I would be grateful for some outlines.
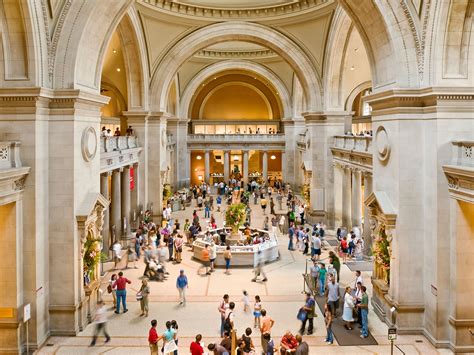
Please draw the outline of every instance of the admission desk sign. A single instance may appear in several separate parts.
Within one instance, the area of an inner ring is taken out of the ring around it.
[[[397,328],[389,328],[388,331],[388,340],[393,341],[397,339]]]

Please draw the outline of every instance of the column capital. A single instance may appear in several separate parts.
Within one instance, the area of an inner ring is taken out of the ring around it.
[[[101,173],[101,176],[107,176],[107,177],[112,175],[112,171],[107,171],[103,173]]]

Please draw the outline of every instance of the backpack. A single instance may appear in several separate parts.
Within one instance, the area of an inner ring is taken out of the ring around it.
[[[231,332],[232,328],[233,329],[230,319],[230,315],[234,312],[229,312],[229,315],[225,318],[224,323],[224,331]]]

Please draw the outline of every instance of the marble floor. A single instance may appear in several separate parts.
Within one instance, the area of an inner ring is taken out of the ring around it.
[[[304,302],[302,274],[305,268],[306,258],[299,251],[287,251],[287,237],[283,235],[278,237],[280,242],[280,259],[264,268],[269,280],[265,283],[251,283],[252,269],[242,268],[233,269],[230,275],[226,275],[222,269],[217,269],[211,276],[198,276],[196,272],[200,264],[191,259],[191,253],[187,247],[183,252],[183,262],[179,264],[168,263],[166,267],[170,274],[166,282],[151,282],[150,313],[148,318],[140,317],[140,305],[135,299],[135,293],[139,289],[144,268],[143,262],[137,263],[138,268],[124,270],[125,276],[132,280],[127,296],[128,313],[117,315],[110,309],[107,327],[112,338],[111,342],[104,344],[103,338],[99,339],[97,345],[93,348],[88,347],[94,325],[90,325],[76,337],[51,337],[43,348],[36,353],[41,354],[148,354],[147,335],[151,319],[158,319],[158,333],[164,330],[166,321],[176,319],[179,325],[179,339],[180,353],[185,354],[189,353],[189,345],[196,334],[201,333],[206,344],[220,340],[219,335],[220,318],[217,308],[224,293],[229,293],[231,301],[236,303],[236,318],[235,322],[238,336],[242,334],[245,328],[253,326],[253,315],[243,312],[242,291],[246,289],[252,302],[254,295],[260,295],[263,306],[275,321],[272,334],[276,344],[287,329],[297,333],[300,324],[296,317],[297,312]],[[378,319],[373,311],[369,313],[369,329],[379,344],[375,346],[353,346],[341,347],[336,344],[328,346],[324,343],[325,329],[321,312],[317,309],[318,316],[315,320],[315,331],[313,335],[304,337],[310,346],[310,354],[390,354],[390,344],[387,338],[387,326]],[[424,336],[399,336],[396,343],[405,354],[451,354],[451,351],[435,349]],[[178,295],[175,284],[179,269],[184,269],[189,281],[186,306],[179,306]],[[353,273],[344,264],[341,268],[341,286],[352,285],[355,278]],[[260,207],[252,204],[252,225],[259,228],[263,226],[263,215]],[[184,218],[191,218],[192,208],[172,214],[184,225]],[[112,303],[112,297],[105,292],[110,273],[108,272],[102,285],[103,297],[109,307]],[[223,213],[214,213],[219,227],[223,224]],[[370,293],[370,272],[362,272]],[[259,346],[260,333],[254,328],[254,345]],[[322,257],[326,258],[331,247],[326,243]],[[204,220],[204,211],[199,211],[200,219]],[[395,349],[395,354],[403,354],[399,350]],[[112,265],[106,265],[109,270]]]

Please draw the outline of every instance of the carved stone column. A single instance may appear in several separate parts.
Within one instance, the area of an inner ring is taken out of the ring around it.
[[[342,222],[343,226],[350,230],[352,224],[351,215],[352,217],[351,209],[352,211],[351,188],[351,170],[349,166],[345,166],[344,171],[342,189]]]
[[[267,151],[263,151],[262,154],[262,168],[263,180],[266,184],[268,180],[268,153]]]
[[[134,187],[132,191],[131,189],[131,219],[133,222],[133,216],[135,215],[137,219],[139,215],[140,204],[140,202],[141,204],[139,191],[141,187],[140,172],[140,165],[137,163],[133,165],[133,179]]]
[[[208,183],[210,182],[210,152],[207,150],[206,149],[204,156],[204,163],[205,167],[204,180],[207,184]]]
[[[110,238],[110,209],[106,208],[104,211],[104,219],[102,232],[103,246],[102,251],[106,254],[108,254],[111,243]],[[101,182],[100,180],[101,187],[101,194],[110,202],[109,181],[109,177],[112,173],[108,172],[101,174]]]
[[[243,175],[244,189],[245,189],[248,182],[248,177],[249,173],[248,168],[249,152],[246,150],[244,150],[243,153]]]
[[[364,250],[364,256],[369,256],[372,246],[372,235],[370,225],[370,211],[368,207],[364,204],[364,221],[363,228]],[[364,181],[364,202],[370,196],[373,190],[372,183],[372,174],[366,171],[363,175]]]
[[[228,151],[224,151],[224,182],[227,183],[228,183],[229,179],[229,175],[230,163],[229,158],[230,160],[230,152]]]
[[[340,227],[343,223],[343,206],[345,202],[343,198],[343,188],[344,172],[344,168],[339,164],[333,164],[334,170],[334,190],[335,212],[335,228]]]
[[[126,221],[126,227],[123,231],[124,238],[127,238],[130,231],[130,219],[131,203],[130,180],[130,167],[126,165],[123,169],[121,173],[121,215],[122,229],[123,227],[123,221]]]
[[[115,232],[114,241],[120,238],[122,230],[121,223],[121,169],[117,169],[112,172],[111,200],[110,219],[110,224],[111,228],[113,228]]]
[[[352,227],[361,227],[361,207],[362,209],[361,202],[361,171],[355,168],[352,173]]]

